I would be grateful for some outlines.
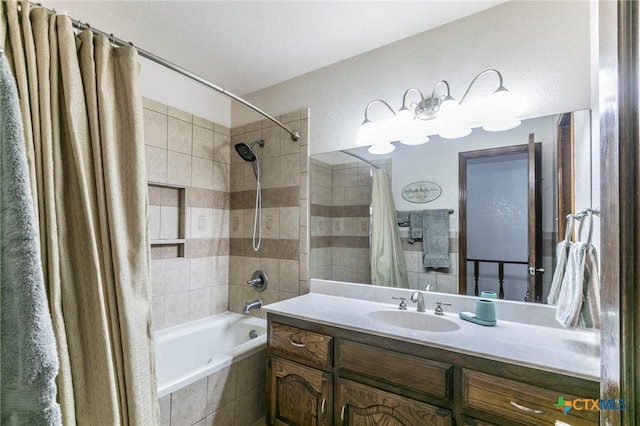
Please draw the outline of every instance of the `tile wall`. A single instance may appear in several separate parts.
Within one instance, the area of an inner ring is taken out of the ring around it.
[[[362,162],[332,165],[313,159],[311,163],[311,171],[313,175],[311,213],[311,227],[312,277],[360,283],[370,283],[369,234],[369,208],[371,201],[371,180],[370,173],[373,167]],[[390,161],[381,161],[379,167],[391,167]]]
[[[267,120],[257,122],[231,129],[231,144],[248,143],[262,138],[265,142],[264,148],[257,145],[253,147],[260,161],[260,176],[262,185],[262,240],[260,249],[256,252],[252,247],[255,208],[256,180],[250,163],[245,161],[232,149],[230,185],[231,189],[230,222],[229,311],[241,312],[246,301],[261,298],[265,304],[271,303],[307,293],[309,288],[308,207],[308,109],[281,115],[278,119],[289,128],[301,131],[301,141],[292,141],[288,133]],[[268,288],[261,294],[245,283],[258,268],[268,276]],[[265,315],[254,310],[253,315]]]
[[[257,426],[266,424],[263,417],[266,410],[266,349],[160,399],[160,422],[162,426]]]
[[[229,238],[230,130],[223,126],[149,99],[144,99],[144,115],[147,176],[149,183],[149,204],[151,241],[184,238],[184,256],[180,257],[177,245],[151,245],[152,265],[153,317],[154,330],[158,330],[226,311],[228,304]],[[182,197],[178,188],[183,188]]]

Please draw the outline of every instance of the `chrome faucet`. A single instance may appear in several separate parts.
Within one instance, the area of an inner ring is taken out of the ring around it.
[[[411,297],[411,301],[417,303],[417,312],[425,312],[425,305],[423,293],[421,291],[417,291],[413,293]]]
[[[446,303],[438,301],[436,302],[436,306],[434,314],[437,315],[444,315],[444,311],[443,310],[442,305],[451,306],[451,303]]]
[[[258,309],[262,307],[263,303],[261,299],[255,299],[257,300],[250,301],[246,301],[245,303],[244,312],[245,314],[249,314],[251,310]]]

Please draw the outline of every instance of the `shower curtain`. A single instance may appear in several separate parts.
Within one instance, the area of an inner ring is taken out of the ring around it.
[[[149,263],[142,107],[137,81],[137,51],[132,47],[113,48],[107,39],[87,31],[75,34],[69,17],[52,14],[41,8],[31,8],[27,2],[0,1],[0,40],[12,69],[18,89],[35,215],[38,221],[44,278],[60,364],[57,385],[63,424],[151,425],[158,422],[151,319]]]
[[[388,177],[384,170],[374,170],[372,186],[372,217],[371,260],[371,272],[372,284],[384,286],[408,288],[408,278],[404,253],[399,236],[396,211]]]

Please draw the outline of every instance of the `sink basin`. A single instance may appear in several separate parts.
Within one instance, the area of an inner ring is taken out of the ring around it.
[[[456,323],[447,319],[426,313],[421,313],[414,311],[390,310],[385,310],[381,311],[375,311],[368,314],[368,317],[374,321],[397,327],[407,328],[426,331],[439,332],[449,332],[458,330],[461,327]]]

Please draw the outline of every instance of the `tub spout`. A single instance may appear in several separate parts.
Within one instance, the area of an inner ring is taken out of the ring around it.
[[[255,299],[257,300],[250,301],[246,301],[245,303],[244,312],[245,314],[249,314],[251,310],[258,309],[262,307],[263,303],[261,299]]]

